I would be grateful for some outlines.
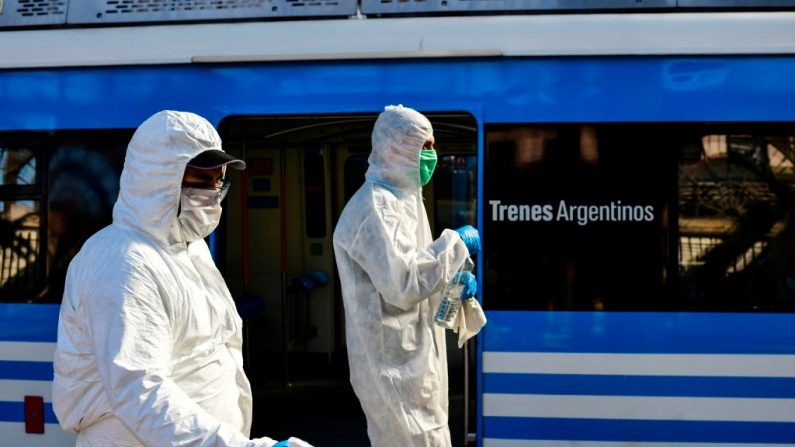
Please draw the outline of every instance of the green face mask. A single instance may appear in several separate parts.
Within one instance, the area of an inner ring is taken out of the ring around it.
[[[419,168],[421,185],[426,185],[430,180],[437,164],[437,155],[435,150],[431,149],[429,150],[423,149],[419,151]]]

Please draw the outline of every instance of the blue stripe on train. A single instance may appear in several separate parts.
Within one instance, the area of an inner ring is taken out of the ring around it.
[[[306,61],[236,65],[184,64],[167,66],[63,68],[8,70],[0,71],[0,104],[13,113],[0,113],[0,130],[43,129],[134,128],[154,111],[167,107],[192,111],[216,123],[228,115],[310,115],[379,112],[387,102],[398,100],[420,110],[466,110],[463,104],[482,111],[486,123],[701,122],[790,122],[795,120],[795,89],[792,82],[795,60],[792,56],[746,55],[738,57],[655,56],[499,58],[464,58],[320,61]],[[145,94],[130,94],[129,85],[146,85]],[[196,91],[224,92],[223,94],[195,95]],[[742,107],[751,97],[758,106]],[[423,83],[416,83],[415,76],[423,72]],[[249,88],[253,85],[269,85],[267,89]],[[704,76],[716,79],[704,82]]]
[[[795,354],[795,314],[690,313],[593,312],[535,311],[487,311],[488,323],[483,332],[483,351],[520,352],[645,353]]]
[[[54,376],[53,366],[52,362],[11,361],[0,361],[0,380],[29,380],[52,381]]]
[[[8,401],[0,401],[0,422],[25,422],[24,413],[24,402]],[[44,423],[58,423],[57,419],[52,408],[52,404],[48,402],[44,402]]]
[[[59,310],[59,304],[30,304],[6,303],[0,305],[0,341],[47,342],[56,342]]]
[[[795,398],[795,378],[722,377],[593,375],[563,374],[524,374],[486,373],[483,379],[483,391],[487,393],[520,394],[644,396],[730,397],[749,398]]]
[[[513,439],[576,440],[626,442],[708,442],[731,443],[749,442],[758,443],[795,443],[795,423],[765,422],[637,420],[576,419],[560,418],[531,418],[485,417],[483,438]]]

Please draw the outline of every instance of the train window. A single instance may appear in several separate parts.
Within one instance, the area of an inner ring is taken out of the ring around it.
[[[648,309],[657,305],[662,298],[667,261],[666,244],[668,206],[674,170],[664,168],[672,163],[654,135],[640,129],[629,130],[621,127],[563,125],[551,127],[516,126],[495,126],[487,129],[484,186],[484,306],[490,309],[584,310]]]
[[[671,124],[667,125],[605,124],[597,125],[527,126],[493,126],[487,130],[484,194],[485,269],[484,307],[494,309],[763,311],[795,311],[795,138],[770,125]]]
[[[68,264],[87,238],[112,221],[112,209],[118,194],[118,184],[126,147],[132,134],[132,130],[92,130],[88,131],[23,132],[0,134],[0,301],[35,302],[60,302]]]
[[[757,310],[766,311],[795,310],[795,223],[793,213],[795,201],[795,174],[793,167],[795,152],[795,137],[766,135],[757,132],[750,134],[716,133],[696,136],[682,146],[679,159],[679,191],[678,200],[679,254],[678,259],[681,294],[690,307],[724,310]]]
[[[44,250],[46,240],[42,232],[44,221],[41,211],[42,189],[39,176],[41,147],[39,141],[22,134],[16,133],[0,137],[0,301],[23,301],[30,298],[41,286],[45,273]]]
[[[476,174],[476,155],[440,155],[438,161],[437,166],[432,178],[435,210],[434,215],[434,228],[438,229],[449,228],[455,229],[467,224],[476,225]]]

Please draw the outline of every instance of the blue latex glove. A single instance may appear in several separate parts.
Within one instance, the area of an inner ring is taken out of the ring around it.
[[[477,294],[477,283],[476,278],[473,273],[466,271],[456,273],[454,277],[454,281],[464,285],[460,298],[464,301],[473,297]]]
[[[479,234],[478,230],[470,225],[466,225],[456,230],[465,244],[470,254],[471,255],[475,255],[480,252],[481,248],[481,243]]]
[[[291,447],[289,446],[298,447],[312,447],[312,445],[298,438],[291,437],[287,440],[281,441],[273,445],[273,447]]]

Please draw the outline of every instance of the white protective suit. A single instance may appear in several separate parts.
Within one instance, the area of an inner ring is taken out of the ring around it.
[[[222,276],[213,263],[206,243],[201,239],[187,245],[182,239],[177,218],[182,179],[188,160],[208,149],[221,149],[220,137],[208,121],[191,113],[165,111],[153,115],[139,127],[130,141],[120,182],[120,193],[113,211],[113,223],[91,237],[70,264],[60,314],[57,345],[54,363],[53,408],[63,429],[78,433],[77,446],[89,447],[128,446],[272,446],[275,442],[268,438],[248,440],[252,417],[252,397],[249,383],[243,371],[241,349],[241,321]]]
[[[444,330],[433,323],[434,314],[440,303],[440,290],[469,256],[465,244],[455,231],[445,229],[438,239],[433,240],[422,196],[418,165],[419,151],[432,132],[430,121],[418,112],[401,106],[390,106],[377,118],[372,135],[372,150],[365,182],[345,206],[334,232],[334,249],[341,282],[346,319],[346,335],[352,385],[367,417],[369,437],[373,447],[449,446],[447,361]]]

